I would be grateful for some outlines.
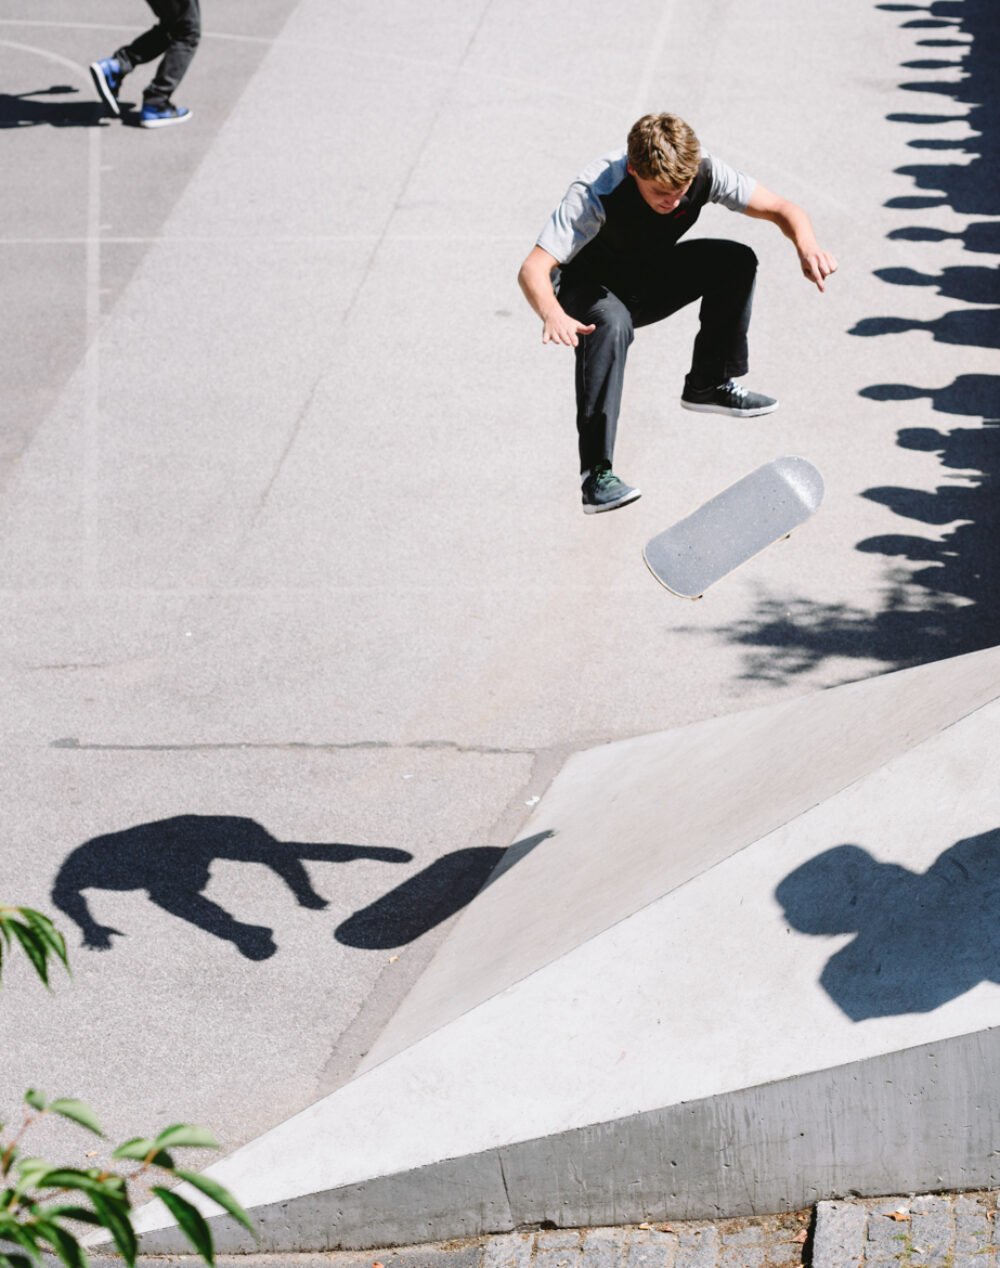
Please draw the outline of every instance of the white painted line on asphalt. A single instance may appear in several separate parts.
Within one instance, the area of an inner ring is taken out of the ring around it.
[[[299,235],[295,236],[275,235],[227,235],[136,237],[121,237],[101,236],[97,240],[105,245],[155,244],[170,245],[237,243],[259,246],[274,244],[319,244],[393,242],[466,242],[474,244],[514,242],[523,243],[525,234],[489,235],[454,233],[422,234],[390,233],[380,237],[374,234],[342,235]],[[61,245],[82,245],[91,241],[87,236],[53,237],[0,238],[0,246]]]
[[[266,37],[214,31],[202,31],[202,38],[279,48],[304,49],[327,58],[333,57],[349,64],[361,58],[379,62],[389,61],[438,70],[451,70],[453,63],[430,58],[353,47],[345,49],[342,45],[332,45],[280,37]],[[546,95],[577,101],[578,93],[532,80],[486,71],[477,71],[476,79],[506,84]],[[139,33],[146,28],[111,24],[39,21],[0,18],[0,27],[6,25],[68,29],[109,30]],[[621,105],[590,95],[587,103],[618,113]],[[460,71],[464,56],[457,65]]]
[[[87,232],[83,242],[86,247],[85,287],[85,335],[86,351],[84,359],[83,459],[81,475],[82,533],[84,548],[83,580],[85,585],[97,586],[97,553],[98,409],[100,374],[100,353],[97,335],[100,321],[100,257],[101,153],[101,126],[89,128],[88,153]],[[27,53],[55,62],[90,84],[90,71],[80,64],[48,49],[0,39],[0,46]]]
[[[0,26],[15,26],[39,28],[84,29],[132,31],[142,32],[145,28],[129,24],[90,23],[57,21],[42,19],[0,18]]]
[[[90,129],[88,175],[88,199],[86,257],[86,320],[85,327],[86,349],[84,369],[84,439],[82,504],[84,549],[84,580],[95,586],[98,579],[98,547],[97,518],[99,471],[98,449],[99,437],[100,347],[101,244],[99,235],[101,196],[101,131],[99,127]]]
[[[326,45],[309,41],[236,33],[229,33],[202,29],[202,40],[219,40],[258,45],[308,49],[326,55],[333,54],[348,62],[359,57],[380,61],[388,60],[437,68],[448,68],[452,63],[380,50],[376,52],[354,47],[346,49],[341,45]],[[90,23],[24,19],[0,18],[0,26],[10,25],[34,28],[51,28],[67,30],[103,30],[142,33],[147,27],[127,24]]]

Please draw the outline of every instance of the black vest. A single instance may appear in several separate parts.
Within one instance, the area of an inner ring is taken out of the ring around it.
[[[664,254],[696,221],[709,196],[711,181],[708,161],[703,158],[696,175],[677,208],[669,214],[656,213],[644,200],[631,173],[609,194],[600,196],[606,219],[598,233],[560,272],[566,282],[594,282],[607,287],[622,298],[639,296],[648,289]]]

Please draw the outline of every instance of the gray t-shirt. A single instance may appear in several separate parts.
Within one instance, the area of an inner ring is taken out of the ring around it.
[[[566,264],[589,242],[598,234],[605,221],[605,211],[601,198],[611,193],[627,178],[627,152],[624,147],[589,164],[571,184],[566,194],[547,222],[537,240],[537,244],[562,264]],[[718,203],[737,213],[745,211],[755,188],[756,180],[711,155],[703,154],[703,162],[708,162],[711,179],[708,201]]]

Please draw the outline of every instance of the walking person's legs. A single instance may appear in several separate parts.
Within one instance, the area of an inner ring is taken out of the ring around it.
[[[146,128],[183,121],[190,117],[190,111],[173,106],[171,96],[186,72],[198,46],[201,31],[199,0],[146,0],[159,22],[127,45],[122,46],[109,58],[93,63],[90,68],[98,93],[116,116],[121,114],[118,99],[123,78],[138,66],[163,57],[153,79],[145,90],[140,124]]]
[[[147,0],[160,19],[159,29],[163,32],[164,43],[163,56],[153,79],[144,91],[144,106],[160,110],[170,105],[172,95],[187,71],[197,49],[201,33],[199,0]]]

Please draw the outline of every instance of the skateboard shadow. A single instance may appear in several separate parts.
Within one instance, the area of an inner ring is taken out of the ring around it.
[[[67,101],[63,97],[80,92],[76,87],[65,85],[53,85],[52,87],[19,94],[0,93],[0,128],[16,128],[46,125],[57,127],[99,127],[108,113],[103,103],[90,99]],[[43,99],[55,96],[53,101]]]
[[[334,935],[337,941],[348,946],[367,949],[389,949],[410,943],[466,906],[482,888],[505,851],[499,848],[473,847],[445,855],[368,906],[356,912],[338,926]]]
[[[252,819],[232,816],[181,815],[93,838],[71,852],[60,867],[50,895],[55,906],[79,926],[85,948],[111,950],[113,936],[123,936],[119,930],[98,923],[92,916],[83,892],[91,888],[115,891],[145,890],[151,901],[167,912],[220,939],[229,941],[249,960],[266,960],[278,951],[271,928],[244,923],[204,895],[214,861],[222,859],[265,865],[285,883],[302,907],[321,910],[329,904],[314,888],[302,860],[344,863],[364,858],[393,864],[409,862],[413,855],[402,849],[336,844],[319,844],[278,841]]]
[[[855,844],[840,844],[807,861],[781,881],[774,893],[790,925],[800,932],[817,936],[853,934],[852,940],[830,957],[818,980],[831,999],[853,1021],[912,1013],[929,1013],[984,981],[1000,982],[1000,927],[995,916],[1000,890],[1000,828],[958,841],[943,853],[925,873],[916,873],[898,865],[881,863]]]

